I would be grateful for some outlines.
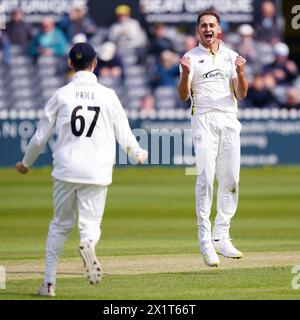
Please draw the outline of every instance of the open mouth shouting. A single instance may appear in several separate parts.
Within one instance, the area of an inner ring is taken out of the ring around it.
[[[213,40],[213,32],[208,32],[204,33],[204,36],[206,40],[210,42],[211,41]]]

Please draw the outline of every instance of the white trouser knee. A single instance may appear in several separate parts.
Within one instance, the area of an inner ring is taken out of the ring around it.
[[[77,195],[78,217],[78,224],[80,239],[80,241],[84,241],[91,240],[95,246],[100,239],[101,231],[100,227],[104,211],[107,191],[107,187],[101,186],[90,186],[78,190]]]

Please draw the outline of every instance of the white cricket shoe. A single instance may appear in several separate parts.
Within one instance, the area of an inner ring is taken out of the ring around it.
[[[213,245],[217,253],[222,255],[225,257],[229,258],[233,258],[238,259],[243,257],[243,253],[236,249],[233,245],[230,239],[224,239],[226,240],[220,239],[218,240],[213,240]]]
[[[97,259],[94,246],[91,241],[82,241],[79,246],[79,250],[84,263],[84,267],[86,268],[86,272],[88,280],[89,280],[90,284],[96,284],[100,282],[102,275],[102,271],[101,266],[98,260]]]
[[[205,264],[209,266],[210,267],[218,267],[220,263],[219,258],[212,244],[204,244],[206,245],[201,245],[200,250],[201,248],[201,253],[203,257]]]
[[[43,296],[55,297],[55,285],[51,283],[46,283],[44,282],[40,288],[38,292],[38,295]]]

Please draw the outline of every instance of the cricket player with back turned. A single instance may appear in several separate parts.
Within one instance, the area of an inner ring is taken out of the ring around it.
[[[48,237],[46,247],[46,266],[44,281],[39,291],[41,296],[55,296],[56,275],[58,260],[67,235],[72,229],[76,220],[76,210],[78,213],[78,224],[80,240],[79,250],[84,262],[88,278],[91,284],[98,283],[101,278],[102,270],[95,254],[95,246],[100,238],[100,226],[105,206],[107,187],[112,181],[112,171],[115,157],[116,145],[116,139],[125,151],[129,152],[138,162],[143,163],[148,158],[148,152],[140,147],[130,129],[124,109],[114,91],[99,84],[96,77],[93,73],[97,63],[96,53],[91,45],[87,43],[77,43],[69,52],[69,64],[75,71],[75,76],[69,84],[56,91],[45,107],[43,116],[40,121],[36,132],[30,141],[22,162],[16,163],[16,170],[25,175],[38,157],[54,130],[57,136],[53,151],[53,169],[52,173],[53,181],[54,217],[49,227]]]
[[[195,190],[199,245],[204,261],[208,266],[217,267],[220,262],[217,253],[229,258],[242,258],[242,253],[234,247],[231,241],[229,232],[231,220],[237,209],[238,202],[240,162],[240,135],[241,125],[237,117],[237,99],[245,98],[248,88],[248,84],[245,74],[245,68],[246,60],[235,52],[226,47],[224,43],[217,38],[221,31],[219,16],[214,10],[201,12],[198,17],[196,30],[200,41],[199,45],[186,53],[180,61],[181,76],[179,81],[178,92],[181,99],[185,101],[191,99],[192,118],[191,120],[193,140],[196,158],[197,176],[198,174]],[[210,215],[213,197],[213,186],[215,175],[218,181],[217,204],[217,212],[213,229],[211,230]]]

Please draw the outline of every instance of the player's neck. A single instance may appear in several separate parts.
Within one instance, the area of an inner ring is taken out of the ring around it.
[[[212,54],[214,54],[218,51],[219,47],[219,41],[216,41],[210,45],[207,45],[203,43],[201,43],[203,47],[207,48]]]
[[[94,72],[94,68],[85,68],[87,69],[83,69],[75,71],[76,73],[79,72],[89,72],[93,73]]]

